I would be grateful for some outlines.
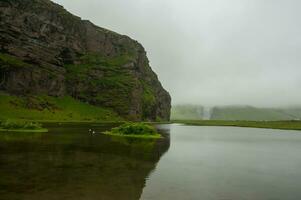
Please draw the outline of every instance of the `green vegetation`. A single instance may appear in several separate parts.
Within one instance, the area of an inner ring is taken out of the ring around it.
[[[144,123],[126,123],[120,126],[112,129],[111,130],[111,131],[104,132],[104,134],[116,136],[130,137],[139,138],[159,138],[163,137],[161,135],[157,133],[156,129],[152,126]]]
[[[174,120],[184,120],[182,119],[189,120],[201,120],[202,118],[203,112],[203,108],[202,106],[192,105],[174,105],[176,106],[172,106],[171,113],[171,119]]]
[[[260,108],[249,106],[218,106],[211,109],[211,120],[228,120],[233,121],[237,120],[250,121],[274,121],[293,120],[297,120],[301,119],[301,107],[283,108]],[[171,114],[171,120],[203,120],[203,107],[194,105],[178,105],[172,107]]]
[[[36,122],[27,121],[21,120],[5,120],[0,123],[0,131],[6,131],[23,132],[47,132],[48,130],[43,128],[41,124]]]
[[[80,64],[72,65],[66,65],[67,74],[66,78],[69,85],[78,85],[79,81],[83,87],[79,88],[73,92],[72,96],[78,99],[86,101],[92,101],[105,106],[106,107],[112,108],[122,115],[126,115],[129,109],[131,103],[130,100],[130,96],[133,89],[137,82],[130,70],[122,66],[128,63],[134,58],[128,55],[119,56],[112,58],[105,57],[97,55],[88,54],[81,57],[79,61]],[[97,95],[91,95],[92,91]]]
[[[237,120],[258,121],[267,120],[271,121],[288,120],[293,120],[297,118],[296,116],[290,114],[285,112],[285,109],[267,108],[259,108],[248,106],[228,106],[226,107],[217,107],[213,108],[211,119],[214,120]]]
[[[22,119],[38,121],[101,121],[122,121],[123,119],[119,117],[119,115],[112,110],[99,107],[93,106],[89,104],[78,101],[68,96],[62,97],[39,96],[23,97],[12,96],[4,93],[0,93],[0,119],[4,120],[7,119]]]
[[[297,107],[290,107],[283,109],[283,112],[287,114],[288,115],[292,116],[296,119],[301,119],[301,109],[300,105],[299,107],[295,106]]]
[[[144,82],[142,82],[143,90],[143,97],[142,95],[143,100],[142,111],[143,109],[142,118],[144,119],[151,115],[156,104],[156,99],[153,91],[151,87]],[[159,120],[158,118],[157,120]]]
[[[301,121],[235,121],[215,120],[175,120],[172,122],[177,123],[182,123],[188,125],[209,126],[228,126],[241,127],[262,128],[274,129],[293,130],[301,130]]]
[[[31,65],[14,56],[13,56],[6,54],[0,53],[0,69],[5,70],[7,70],[13,67],[13,68],[17,68],[30,67]]]

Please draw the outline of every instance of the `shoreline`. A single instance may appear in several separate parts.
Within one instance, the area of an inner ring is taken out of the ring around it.
[[[35,129],[37,130],[33,129],[34,130],[26,129],[6,129],[0,128],[0,132],[17,132],[32,133],[44,133],[48,132],[48,129],[42,128],[44,129]]]
[[[271,129],[284,130],[290,130],[301,131],[301,121],[242,121],[212,120],[172,120],[173,123],[179,123],[185,125],[201,126],[205,126],[232,127],[253,128]]]

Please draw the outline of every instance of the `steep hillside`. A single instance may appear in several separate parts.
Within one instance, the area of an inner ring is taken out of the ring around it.
[[[47,96],[63,98],[65,96],[71,96],[74,100],[91,105],[111,110],[126,119],[139,120],[169,120],[170,112],[170,96],[161,85],[156,75],[150,67],[144,48],[138,42],[127,37],[96,26],[69,13],[62,7],[48,0],[6,0],[0,2],[0,90],[11,95],[26,97]]]

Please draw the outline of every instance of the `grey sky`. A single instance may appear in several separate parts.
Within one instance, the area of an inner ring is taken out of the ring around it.
[[[98,25],[129,36],[139,41],[146,49],[153,69],[158,75],[164,87],[171,93],[173,104],[186,103],[213,105],[246,104],[258,106],[280,106],[301,104],[301,11],[301,0],[295,0],[105,0],[54,0],[73,13]]]

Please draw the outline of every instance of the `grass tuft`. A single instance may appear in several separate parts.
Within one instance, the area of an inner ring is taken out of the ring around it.
[[[156,130],[153,126],[143,123],[126,123],[118,127],[111,129],[111,131],[108,131],[104,133],[110,135],[129,137],[144,138],[160,138],[162,137]]]
[[[21,120],[13,120],[9,119],[9,120],[2,121],[0,124],[0,131],[13,131],[28,132],[32,131],[37,132],[47,132],[47,129],[44,129],[42,126],[42,124],[36,122]]]

